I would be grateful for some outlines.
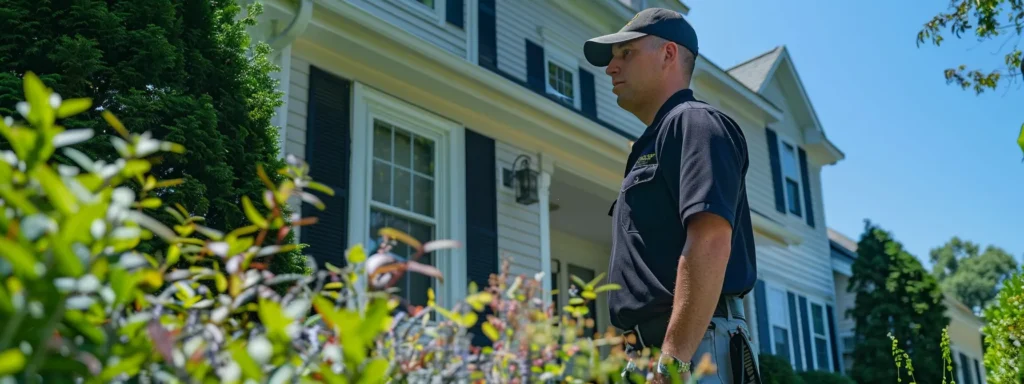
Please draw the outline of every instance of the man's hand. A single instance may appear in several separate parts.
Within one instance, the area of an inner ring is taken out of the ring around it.
[[[661,351],[684,361],[690,361],[710,323],[722,289],[725,272],[731,251],[732,228],[727,220],[716,214],[705,212],[695,214],[689,219],[687,225],[687,239],[678,265],[673,308]]]

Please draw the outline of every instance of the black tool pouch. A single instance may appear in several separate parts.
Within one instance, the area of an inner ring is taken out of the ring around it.
[[[734,383],[751,384],[758,384],[762,383],[759,372],[759,368],[755,362],[754,354],[745,334],[740,331],[731,332],[730,343],[730,357],[732,361]]]

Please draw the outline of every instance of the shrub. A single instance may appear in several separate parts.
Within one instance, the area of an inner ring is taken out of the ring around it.
[[[1024,382],[1024,272],[1019,272],[1003,282],[1003,286],[991,305],[985,309],[985,318],[987,323],[983,330],[985,343],[987,347],[984,356],[984,363],[987,374],[987,381],[994,384],[1011,383],[1015,384]]]
[[[805,371],[798,373],[803,383],[826,384],[857,384],[853,379],[838,373],[833,372],[815,371]]]
[[[804,384],[803,379],[795,373],[790,363],[784,359],[775,355],[764,353],[759,355],[759,367],[763,384]]]
[[[292,196],[323,209],[315,193],[332,194],[332,190],[310,179],[307,166],[292,156],[278,173],[283,181],[274,184],[259,163],[256,174],[266,189],[260,194],[263,210],[244,196],[240,208],[251,224],[226,233],[205,225],[204,217],[192,215],[180,205],[166,206],[162,197],[179,185],[180,180],[157,180],[149,171],[161,152],[185,153],[183,146],[155,139],[148,133],[132,133],[108,110],[101,114],[117,135],[107,137],[121,157],[113,162],[95,161],[72,147],[96,134],[89,129],[67,130],[57,122],[91,108],[90,99],[62,100],[30,72],[23,78],[26,101],[17,107],[25,122],[9,117],[0,122],[0,132],[14,150],[0,153],[0,324],[0,380],[55,383],[164,382],[306,382],[347,383],[378,382],[389,376],[393,382],[467,382],[606,381],[617,376],[625,361],[617,334],[588,338],[587,303],[601,292],[618,287],[574,279],[581,289],[558,320],[542,305],[540,276],[509,276],[508,261],[487,287],[470,286],[468,297],[449,308],[437,306],[432,293],[427,307],[404,307],[382,276],[405,273],[403,262],[386,263],[392,247],[401,241],[422,255],[460,245],[448,240],[421,241],[388,227],[381,230],[381,248],[368,251],[357,245],[345,251],[347,266],[320,268],[308,261],[312,274],[274,274],[267,266],[298,247],[287,240],[293,228],[315,224],[315,220],[286,214],[284,204]],[[493,345],[483,348],[470,345],[469,328],[478,322]],[[168,245],[151,253],[138,250],[141,241],[158,238]],[[58,150],[76,165],[55,164],[52,157]],[[167,224],[153,218],[153,212],[164,212],[175,221]],[[693,380],[714,369],[703,360]],[[657,355],[646,355],[637,364],[644,365]],[[495,314],[480,318],[486,306]],[[609,350],[602,359],[599,347]]]

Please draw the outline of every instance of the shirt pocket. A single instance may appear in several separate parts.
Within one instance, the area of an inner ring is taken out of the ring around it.
[[[649,198],[653,196],[653,192],[650,188],[655,177],[659,165],[655,164],[635,168],[630,171],[623,180],[620,191],[620,201],[617,201],[618,217],[619,225],[628,231],[636,231],[637,227],[634,221],[637,220],[645,221],[651,218],[637,217],[637,215],[644,216],[642,213],[648,210],[641,204],[650,204]]]

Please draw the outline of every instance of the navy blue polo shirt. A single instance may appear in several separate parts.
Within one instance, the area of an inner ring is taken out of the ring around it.
[[[743,295],[751,290],[756,280],[756,261],[745,179],[749,163],[746,140],[741,128],[733,119],[710,105],[694,99],[692,90],[685,89],[671,96],[657,113],[652,123],[635,143],[629,156],[619,194],[609,213],[613,219],[613,237],[608,276],[609,282],[619,284],[622,289],[610,291],[608,298],[611,322],[620,329],[629,329],[643,320],[671,314],[678,265],[686,238],[686,222],[694,213],[709,212],[725,218],[733,227],[732,247],[722,289],[722,295]]]

